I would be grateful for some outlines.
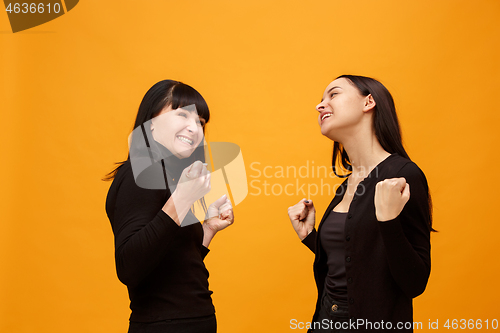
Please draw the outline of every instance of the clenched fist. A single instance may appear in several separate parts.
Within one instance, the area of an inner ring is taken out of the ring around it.
[[[313,229],[315,225],[315,209],[313,204],[311,200],[302,199],[300,202],[295,205],[288,208],[288,214],[291,221],[292,225],[300,240],[303,240]]]
[[[215,233],[224,229],[229,226],[233,224],[234,220],[233,208],[229,199],[225,194],[208,207],[206,219],[202,226],[211,230],[215,235]]]
[[[382,222],[391,220],[395,218],[400,214],[410,197],[410,187],[405,178],[390,178],[377,183],[375,190],[374,202],[375,206],[376,217],[378,221]]]

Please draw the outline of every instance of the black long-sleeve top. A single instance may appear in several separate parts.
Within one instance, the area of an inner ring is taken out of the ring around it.
[[[215,312],[208,284],[208,273],[203,261],[209,250],[202,245],[203,235],[202,225],[198,222],[184,227],[179,226],[161,209],[170,197],[170,189],[145,189],[137,186],[129,159],[119,169],[109,190],[106,202],[106,209],[115,237],[115,256],[118,279],[127,286],[129,292],[131,313],[130,320],[137,322],[151,322],[169,319],[186,318],[210,315]],[[158,164],[142,172],[146,174],[162,164]],[[186,219],[197,219],[190,211]]]
[[[396,154],[392,154],[378,165],[359,185],[350,205],[345,224],[344,242],[349,314],[354,321],[361,320],[375,322],[391,322],[392,329],[396,329],[399,322],[408,323],[413,321],[412,299],[424,292],[430,273],[430,238],[428,194],[427,182],[425,176],[415,163]],[[384,222],[377,221],[375,213],[374,198],[376,184],[384,179],[404,177],[410,186],[410,197],[399,216],[392,220]],[[312,321],[316,320],[320,304],[320,297],[323,293],[325,280],[328,272],[327,259],[318,236],[327,215],[342,199],[347,187],[347,178],[338,189],[318,227],[318,233],[315,229],[303,240],[304,244],[315,253],[313,269],[318,291],[318,300]],[[364,325],[357,327],[359,331],[380,331]],[[413,329],[400,329],[405,332]]]

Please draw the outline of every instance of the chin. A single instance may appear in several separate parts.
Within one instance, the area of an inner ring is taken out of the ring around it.
[[[321,128],[321,133],[322,135],[327,137],[330,138],[330,132],[332,131],[326,128]]]
[[[343,128],[342,127],[334,126],[324,126],[322,127],[321,128],[321,134],[326,137],[333,141],[335,141],[339,142],[340,140],[339,136],[343,136],[341,134],[345,132]]]
[[[179,152],[175,155],[180,159],[184,159],[188,158],[192,155],[193,151],[188,151],[190,152],[184,151],[183,152]]]
[[[188,147],[184,145],[175,145],[171,148],[173,148],[173,151],[174,155],[180,159],[183,159],[188,158],[194,153],[195,149],[194,147]]]
[[[338,138],[335,137],[331,131],[321,131],[321,134],[329,139],[333,141],[338,141]]]

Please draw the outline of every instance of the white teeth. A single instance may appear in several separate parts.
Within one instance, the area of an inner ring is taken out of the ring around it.
[[[328,114],[323,115],[321,119],[322,122],[325,118],[332,116],[331,115],[333,114],[329,113],[326,113]]]
[[[189,144],[190,145],[194,144],[193,143],[193,141],[181,136],[178,136],[177,138],[182,141]]]

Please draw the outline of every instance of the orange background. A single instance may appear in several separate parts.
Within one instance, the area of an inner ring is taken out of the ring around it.
[[[319,165],[329,165],[332,143],[320,135],[315,108],[327,84],[337,75],[348,73],[372,76],[384,82],[395,98],[408,153],[427,175],[434,202],[434,225],[440,232],[432,235],[432,272],[426,292],[415,300],[414,319],[427,327],[429,320],[439,320],[440,329],[447,319],[500,319],[498,310],[500,267],[498,251],[499,219],[493,208],[499,199],[495,175],[499,164],[499,31],[500,2],[496,0],[466,1],[451,0],[431,1],[317,1],[309,4],[302,1],[111,1],[83,0],[70,12],[57,19],[24,32],[12,34],[6,13],[0,14],[0,61],[1,141],[0,322],[0,332],[126,333],[129,313],[127,289],[116,279],[112,232],[104,210],[105,197],[110,184],[99,180],[127,155],[127,141],[141,98],[152,84],[167,77],[189,83],[204,95],[213,113],[207,132],[208,141],[232,141],[241,147],[249,181],[255,179],[282,187],[296,179],[258,176],[250,163],[261,162],[260,167]],[[206,260],[220,332],[290,332],[290,320],[310,321],[316,298],[312,269],[313,254],[298,240],[287,217],[287,209],[304,195],[255,195],[256,189],[249,188],[249,196],[235,208],[236,224],[215,237]],[[332,197],[317,195],[312,198],[321,214]],[[303,183],[320,183],[320,178],[308,177]]]

